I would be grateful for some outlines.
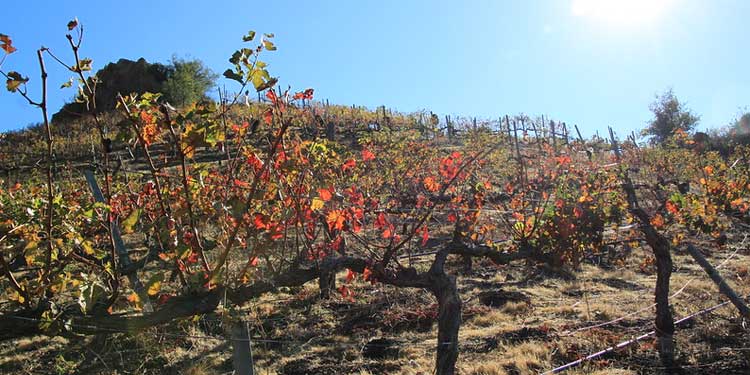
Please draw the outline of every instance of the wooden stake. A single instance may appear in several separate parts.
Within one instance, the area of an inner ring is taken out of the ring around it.
[[[720,274],[692,244],[690,244],[686,247],[689,253],[704,270],[719,288],[720,292],[726,296],[737,308],[743,317],[750,320],[750,310],[741,297],[739,297]]]
[[[133,289],[140,299],[143,307],[143,312],[152,312],[154,311],[145,288],[138,278],[136,271],[132,269],[132,263],[129,257],[127,249],[121,237],[117,219],[110,224],[111,231],[115,249],[119,258],[120,269],[128,278]],[[84,174],[96,201],[96,202],[105,203],[104,197],[91,170],[85,170]]]

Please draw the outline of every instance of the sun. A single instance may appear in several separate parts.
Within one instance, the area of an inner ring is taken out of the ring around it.
[[[605,24],[606,26],[620,28],[635,28],[653,25],[667,13],[674,0],[572,0],[571,7],[571,11],[574,16],[588,19],[593,22]]]

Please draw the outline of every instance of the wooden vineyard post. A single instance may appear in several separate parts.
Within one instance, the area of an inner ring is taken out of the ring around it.
[[[550,124],[550,128],[552,141],[554,153],[557,154],[557,150],[556,133],[556,129],[554,121],[550,121],[549,126]]]
[[[128,278],[133,289],[141,301],[143,308],[143,312],[149,313],[154,311],[145,288],[138,278],[136,270],[132,268],[132,263],[129,257],[128,252],[120,233],[117,220],[110,222],[110,228],[115,249],[119,257],[120,269]],[[91,170],[85,170],[84,174],[94,197],[96,202],[105,203],[104,197]]]
[[[574,127],[576,131],[578,138],[582,145],[586,143],[585,142],[577,126],[577,125],[574,124]]]
[[[735,305],[743,317],[750,320],[750,310],[741,297],[740,298],[719,273],[693,245],[689,244],[687,247],[688,252],[705,271],[718,287],[721,293],[728,297],[731,302]]]
[[[512,138],[514,136],[511,134],[510,125],[510,117],[507,116],[509,115],[505,115],[505,126],[509,127],[508,128],[508,139]]]
[[[230,339],[233,350],[232,361],[233,359],[234,374],[239,375],[254,375],[254,368],[251,343],[247,323],[241,320],[235,320],[230,327]]]
[[[331,121],[329,121],[326,125],[326,139],[329,141],[334,141],[335,139],[335,124]]]

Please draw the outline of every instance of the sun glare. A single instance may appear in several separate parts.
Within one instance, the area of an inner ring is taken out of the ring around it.
[[[661,18],[668,10],[673,0],[572,0],[571,7],[572,14],[575,16],[588,19],[594,22],[606,24],[606,26],[622,28],[637,27],[641,27],[651,25]]]

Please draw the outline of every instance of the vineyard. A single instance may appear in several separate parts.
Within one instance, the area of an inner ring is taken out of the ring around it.
[[[282,89],[262,58],[276,49],[272,34],[247,33],[223,76],[237,84],[218,98],[175,109],[156,94],[119,93],[116,111],[98,111],[92,61],[83,56],[83,27],[75,20],[68,23],[71,62],[47,48],[37,50],[40,72],[14,72],[3,67],[16,51],[10,36],[0,35],[3,56],[0,65],[8,91],[40,109],[42,124],[33,137],[5,139],[0,149],[0,373],[134,373],[382,374],[671,373],[745,373],[750,366],[747,334],[750,250],[750,147],[739,145],[724,153],[708,150],[699,139],[679,131],[664,145],[641,145],[634,135],[601,128],[601,135],[585,140],[574,126],[542,117],[507,116],[494,120],[442,118],[429,112],[410,113],[333,105],[315,99],[314,89]],[[47,105],[47,64],[63,64],[88,111],[67,129],[56,128]],[[25,84],[38,76],[42,92],[30,92]]]

